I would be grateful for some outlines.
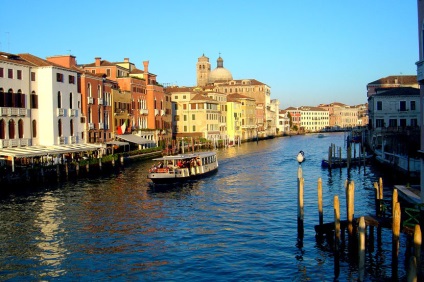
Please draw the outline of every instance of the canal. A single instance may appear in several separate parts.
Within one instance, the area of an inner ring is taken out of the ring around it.
[[[163,190],[153,186],[146,178],[146,172],[152,163],[148,161],[127,166],[120,173],[99,179],[82,179],[44,187],[33,187],[4,194],[0,197],[0,280],[47,280],[72,280],[205,281],[328,281],[334,280],[334,258],[327,243],[316,241],[314,227],[318,222],[317,199],[317,180],[321,176],[323,183],[324,222],[333,222],[333,196],[338,195],[340,199],[342,220],[346,218],[344,183],[347,178],[355,182],[355,216],[374,214],[374,183],[381,175],[371,167],[352,168],[348,176],[346,168],[329,171],[321,168],[321,159],[327,157],[329,145],[344,146],[344,133],[335,133],[319,139],[316,135],[294,136],[244,144],[218,151],[219,171],[209,178]],[[365,279],[369,281],[391,279],[391,231],[383,230],[382,245],[388,247],[367,255]],[[305,182],[304,207],[305,211],[303,240],[298,241],[297,224],[297,154],[302,149],[305,153],[306,160],[302,165]],[[339,281],[358,280],[357,263],[347,254],[341,257]],[[399,278],[406,275],[404,264],[400,263]],[[404,250],[406,239],[401,237],[401,250]]]

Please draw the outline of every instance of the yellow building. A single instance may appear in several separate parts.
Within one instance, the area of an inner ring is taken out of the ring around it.
[[[256,122],[256,104],[255,99],[236,93],[232,94],[229,94],[227,97],[228,102],[238,101],[241,105],[241,120],[240,124],[241,130],[241,137],[240,135],[242,141],[246,140],[250,140],[257,137],[258,132],[257,131],[258,126]]]
[[[183,138],[187,137],[200,138],[205,138],[209,140],[215,140],[220,138],[220,133],[219,129],[220,125],[220,119],[219,102],[207,96],[208,95],[193,88],[177,88],[168,88],[167,92],[171,94],[173,113],[173,119],[174,129],[173,127],[174,138]]]
[[[227,97],[227,125],[228,143],[229,145],[233,145],[237,144],[242,141],[241,140],[242,130],[241,131],[242,111],[242,104],[239,100],[235,99],[232,99]]]

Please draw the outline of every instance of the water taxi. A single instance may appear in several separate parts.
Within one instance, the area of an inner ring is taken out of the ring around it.
[[[167,184],[200,178],[212,174],[218,170],[218,162],[216,152],[203,152],[165,156],[153,159],[156,163],[149,170],[147,177],[149,179],[156,184]]]

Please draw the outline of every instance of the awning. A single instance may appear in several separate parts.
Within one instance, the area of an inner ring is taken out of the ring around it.
[[[118,141],[116,140],[112,140],[114,141],[109,141],[105,143],[108,145],[115,145],[124,146],[130,144],[127,142]]]
[[[155,144],[155,142],[133,134],[126,134],[122,135],[116,135],[116,137],[122,139],[126,141],[140,145],[151,144]]]
[[[34,146],[20,147],[6,148],[0,149],[0,156],[8,156],[20,158],[29,157],[64,154],[68,153],[81,152],[101,150],[102,146],[98,144],[68,144],[66,145],[62,145],[40,146],[42,145]]]

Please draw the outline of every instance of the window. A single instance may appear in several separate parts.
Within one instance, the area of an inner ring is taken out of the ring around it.
[[[0,77],[4,77],[4,69],[2,68],[0,68]]]
[[[61,97],[61,93],[62,92],[58,91],[57,96],[57,103],[58,107],[57,105],[58,108],[62,108],[62,106],[61,99],[62,101]]]
[[[30,100],[30,105],[31,109],[37,109],[38,107],[38,97],[34,91],[33,90],[30,96],[31,97]]]
[[[192,127],[192,131],[195,132],[196,130],[196,126],[194,124]]]
[[[56,77],[57,82],[63,82],[63,74],[59,73],[58,74],[57,72]]]
[[[187,132],[187,126],[184,126],[184,132]]]
[[[18,135],[20,139],[24,138],[24,126],[23,121],[21,118],[18,122]]]
[[[35,138],[37,137],[37,125],[36,120],[33,120],[32,123],[32,137]]]
[[[411,119],[410,124],[412,126],[417,127],[418,125],[418,120],[416,119]]]
[[[397,119],[389,119],[389,127],[397,127]]]
[[[400,126],[402,127],[406,127],[406,119],[400,119]]]
[[[399,110],[402,111],[406,111],[406,101],[400,101],[399,104],[400,102],[399,106]]]
[[[187,121],[187,115],[184,115],[184,121]]]
[[[72,109],[73,107],[73,96],[72,92],[70,92],[69,97],[69,108]]]
[[[5,139],[5,122],[2,118],[0,121],[0,139]]]
[[[376,119],[376,125],[377,129],[379,127],[384,127],[384,119]]]
[[[75,84],[75,76],[69,75],[68,81],[69,79],[69,84]]]
[[[13,70],[12,69],[8,69],[8,78],[13,79]]]
[[[74,136],[74,130],[73,121],[71,118],[70,123],[70,135],[73,136]]]
[[[377,101],[377,111],[381,111],[382,109],[382,101]]]
[[[58,121],[58,136],[61,137],[62,137],[62,122],[60,118]]]
[[[15,139],[15,123],[13,119],[10,119],[9,122],[8,126],[9,128],[8,127],[9,131],[9,139]]]
[[[192,114],[192,120],[195,120],[195,114]]]
[[[36,81],[36,76],[35,72],[31,72],[31,81]]]
[[[18,80],[22,80],[22,70],[17,70],[17,78]]]
[[[179,121],[180,120],[179,115],[175,115],[174,117],[174,121]]]
[[[416,105],[415,101],[410,101],[410,109],[411,111],[415,111],[416,109]]]

